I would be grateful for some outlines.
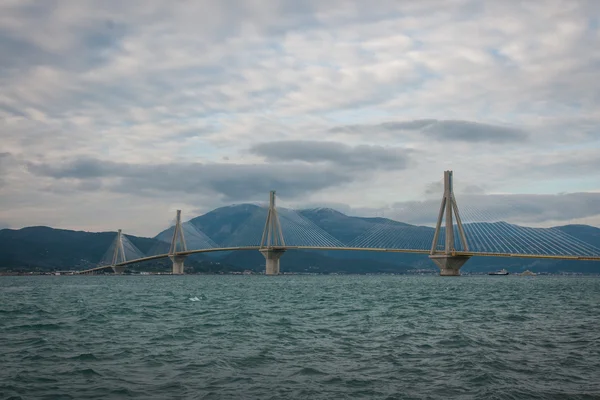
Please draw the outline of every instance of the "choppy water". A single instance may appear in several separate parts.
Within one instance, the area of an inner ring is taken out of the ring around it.
[[[0,277],[0,398],[93,399],[129,398],[152,399],[204,398],[260,399],[299,398],[303,399],[470,398],[492,399],[547,398],[600,398],[600,278],[517,277],[464,277],[458,278],[379,276],[65,276],[61,277]]]

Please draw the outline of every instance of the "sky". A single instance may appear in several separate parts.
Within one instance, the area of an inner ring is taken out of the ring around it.
[[[442,194],[443,170],[452,170],[459,207],[471,207],[512,222],[541,227],[582,222],[600,227],[600,2],[595,0],[526,0],[522,1],[468,0],[373,1],[309,0],[116,1],[2,0],[0,10],[0,229],[39,225],[90,231],[123,230],[130,234],[152,236],[170,224],[177,208],[188,219],[224,205],[268,200],[268,190],[277,190],[280,200],[294,207],[331,207],[352,215],[377,215],[417,222],[417,204],[429,204],[427,213],[433,220]]]

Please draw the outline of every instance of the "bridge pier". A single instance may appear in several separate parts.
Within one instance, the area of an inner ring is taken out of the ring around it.
[[[123,274],[124,271],[126,267],[124,266],[112,266],[112,271],[113,269],[114,274]]]
[[[284,249],[261,249],[259,250],[265,258],[266,262],[265,275],[280,275],[280,258],[286,250]]]
[[[430,255],[429,257],[440,269],[440,276],[460,276],[460,268],[469,260],[470,256],[455,256],[440,254]]]
[[[459,240],[462,246],[462,251],[468,251],[468,244],[467,240],[460,216],[458,206],[453,191],[453,175],[452,171],[444,171],[444,192],[440,208],[429,258],[440,268],[440,276],[460,276],[460,269],[471,256],[452,255],[455,251],[455,245],[453,215],[456,217],[457,228],[459,235]],[[445,216],[445,224],[444,229],[445,233],[444,246],[443,252],[438,251],[438,241],[442,228],[442,224]]]
[[[270,195],[269,208],[259,250],[265,258],[266,262],[265,275],[280,275],[280,258],[285,251],[285,242],[275,203],[276,199],[276,192],[271,190]]]
[[[181,255],[172,255],[168,257],[171,259],[172,263],[172,274],[175,275],[184,274],[184,262],[187,256]]]
[[[174,227],[172,240],[169,252],[169,257],[172,262],[172,274],[177,275],[184,274],[184,262],[187,255],[178,255],[177,253],[180,251],[187,251],[187,247],[184,236],[184,232],[182,227],[181,218],[181,210],[176,210],[176,223]]]

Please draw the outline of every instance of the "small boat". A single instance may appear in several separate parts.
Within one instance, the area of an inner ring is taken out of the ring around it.
[[[501,271],[489,272],[488,275],[509,275],[509,272],[507,270],[503,269],[499,270]]]

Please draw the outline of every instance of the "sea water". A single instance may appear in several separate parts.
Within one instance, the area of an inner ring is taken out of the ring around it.
[[[449,278],[424,276],[195,276],[49,276],[0,278],[0,398],[27,399],[338,399],[468,398],[495,399],[600,398],[600,278],[490,276]]]

